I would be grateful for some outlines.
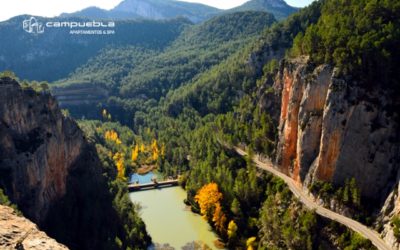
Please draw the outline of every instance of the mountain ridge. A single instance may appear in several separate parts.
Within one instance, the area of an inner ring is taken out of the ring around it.
[[[92,6],[77,12],[69,13],[64,13],[59,16],[64,17],[76,16],[80,17],[93,18],[93,17],[107,19],[151,19],[158,20],[169,19],[179,17],[183,17],[187,18],[193,22],[199,22],[207,19],[220,12],[220,10],[216,8],[202,4],[179,1],[167,0],[159,1],[161,0],[125,0],[120,3],[111,10],[106,10]]]
[[[59,16],[66,17],[74,16],[90,18],[121,19],[135,19],[139,18],[160,20],[161,19],[167,19],[179,17],[184,17],[196,23],[207,20],[216,15],[222,15],[230,12],[249,11],[263,11],[271,13],[278,19],[282,19],[293,13],[299,9],[291,6],[282,0],[250,0],[239,6],[226,10],[220,9],[203,4],[171,0],[125,0],[109,11],[94,6],[72,13],[64,13]]]
[[[74,35],[70,34],[70,28],[46,28],[42,34],[33,34],[25,32],[22,27],[22,22],[30,17],[25,15],[15,17],[5,22],[0,22],[0,32],[2,35],[2,41],[0,45],[0,70],[12,70],[23,79],[42,81],[52,81],[67,77],[68,74],[94,56],[102,49],[112,46],[122,47],[128,45],[133,45],[150,49],[159,50],[163,49],[175,40],[185,27],[192,24],[189,20],[181,18],[170,20],[129,20],[119,21],[112,30],[116,33],[112,35]],[[43,23],[49,21],[72,21],[79,22],[88,21],[88,19],[78,18],[43,18],[37,17],[38,21]]]
[[[276,19],[281,20],[285,18],[300,9],[296,8],[289,5],[283,0],[250,0],[252,1],[248,1],[241,5],[231,9],[227,12],[244,11],[253,10],[264,11],[272,13],[275,17]]]

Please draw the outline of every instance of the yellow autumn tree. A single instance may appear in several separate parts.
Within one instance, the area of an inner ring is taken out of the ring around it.
[[[108,130],[105,132],[105,136],[104,136],[106,140],[112,141],[119,145],[120,144],[122,143],[121,140],[120,140],[117,132],[113,130]]]
[[[131,157],[132,161],[136,161],[138,157],[139,153],[139,146],[137,143],[133,149],[132,148],[132,153]]]
[[[157,140],[155,139],[153,139],[151,146],[152,156],[152,160],[155,161],[158,159],[159,155],[159,151],[157,143]]]
[[[164,159],[165,155],[165,146],[166,145],[162,144],[161,151],[161,155]]]
[[[124,154],[117,152],[114,156],[113,158],[117,169],[117,178],[122,180],[126,180],[125,173],[124,156]]]
[[[228,225],[227,234],[229,239],[232,239],[236,237],[238,227],[237,227],[236,223],[232,220],[231,220]]]
[[[220,193],[218,189],[218,185],[215,183],[210,183],[205,185],[197,192],[197,193],[195,197],[196,202],[198,203],[200,207],[200,211],[202,215],[205,219],[210,220],[213,218],[213,214],[217,203],[219,204],[222,199],[222,193]]]
[[[247,248],[247,250],[254,250],[255,248],[256,241],[256,237],[251,237],[249,238],[248,238],[246,242]]]
[[[106,140],[114,140],[114,131],[108,130],[106,131],[104,136]]]
[[[225,215],[222,210],[222,208],[219,202],[217,203],[216,203],[215,207],[212,221],[214,222],[214,225],[217,230],[220,234],[224,234],[225,232],[225,226],[227,219]]]
[[[140,146],[140,148],[139,152],[144,153],[145,151],[145,146],[143,142]]]

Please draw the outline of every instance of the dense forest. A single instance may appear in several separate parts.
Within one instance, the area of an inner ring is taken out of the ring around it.
[[[242,158],[226,145],[222,144],[214,132],[215,127],[209,123],[194,130],[190,139],[190,162],[184,159],[189,165],[190,171],[178,170],[183,174],[180,179],[180,185],[186,189],[188,196],[184,202],[192,207],[192,211],[203,215],[229,249],[254,249],[259,245],[263,248],[287,249],[291,247],[296,248],[313,249],[317,247],[332,246],[349,249],[375,249],[370,242],[336,223],[326,221],[311,211],[306,210],[293,196],[283,181],[269,174],[257,170],[253,164],[250,156]],[[167,159],[174,156],[169,154],[167,148],[155,139],[156,134],[148,128],[141,136],[135,134],[132,130],[115,122],[108,121],[109,116],[104,114],[104,122],[98,121],[81,121],[80,125],[88,137],[95,145],[104,167],[104,175],[108,177],[113,185],[123,185],[130,173],[137,172],[139,167],[145,165],[155,165],[158,171],[171,175],[176,174],[177,169],[170,166]],[[118,207],[124,207],[132,203],[124,203]]]
[[[328,63],[336,66],[342,75],[350,75],[361,83],[372,89],[375,84],[383,85],[387,89],[391,89],[398,94],[399,86],[399,76],[395,73],[395,69],[399,68],[399,62],[397,59],[400,55],[400,51],[397,45],[400,38],[400,32],[398,28],[400,24],[400,6],[399,2],[393,1],[338,1],[325,1],[321,11],[322,15],[318,22],[308,27],[305,32],[297,34],[290,56],[309,55],[315,64]]]
[[[91,82],[105,86],[110,92],[109,96],[103,105],[114,114],[115,118],[124,124],[131,125],[136,113],[140,116],[140,111],[148,113],[149,109],[158,106],[170,91],[177,89],[190,83],[200,75],[227,58],[233,53],[258,37],[258,31],[270,26],[275,20],[272,15],[264,12],[239,12],[217,17],[198,25],[189,27],[177,38],[173,44],[161,53],[153,50],[149,50],[138,47],[131,47],[127,50],[123,49],[107,49],[78,69],[66,79],[60,81],[55,85],[59,92],[59,88],[78,88]],[[77,111],[72,107],[72,115],[79,117],[87,114]],[[117,60],[116,64],[109,62],[109,58]],[[101,118],[97,116],[92,118]]]

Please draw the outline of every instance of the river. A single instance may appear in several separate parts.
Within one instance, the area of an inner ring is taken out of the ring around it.
[[[130,193],[130,198],[132,202],[141,204],[140,215],[145,222],[147,230],[151,236],[155,244],[167,244],[177,250],[194,242],[201,242],[206,245],[211,249],[217,249],[214,244],[217,239],[217,237],[208,224],[201,216],[191,212],[190,209],[182,202],[186,197],[185,191],[180,187],[167,187],[167,188],[139,191]],[[131,181],[137,180],[141,183],[145,183],[152,179],[153,173],[142,176],[135,175],[131,177]],[[192,246],[187,249],[193,249]]]

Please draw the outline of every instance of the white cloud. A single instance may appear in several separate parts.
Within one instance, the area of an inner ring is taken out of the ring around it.
[[[250,0],[202,0],[184,0],[182,1],[201,3],[212,6],[222,9],[227,9],[231,8],[236,7]],[[309,4],[315,0],[283,0],[285,1],[290,5],[296,7],[303,7]]]
[[[2,6],[0,9],[0,20],[5,20],[17,15],[26,14],[42,16],[51,17],[56,16],[64,12],[72,12],[77,11],[90,6],[97,6],[106,9],[111,9],[123,0],[60,0],[2,0]]]

